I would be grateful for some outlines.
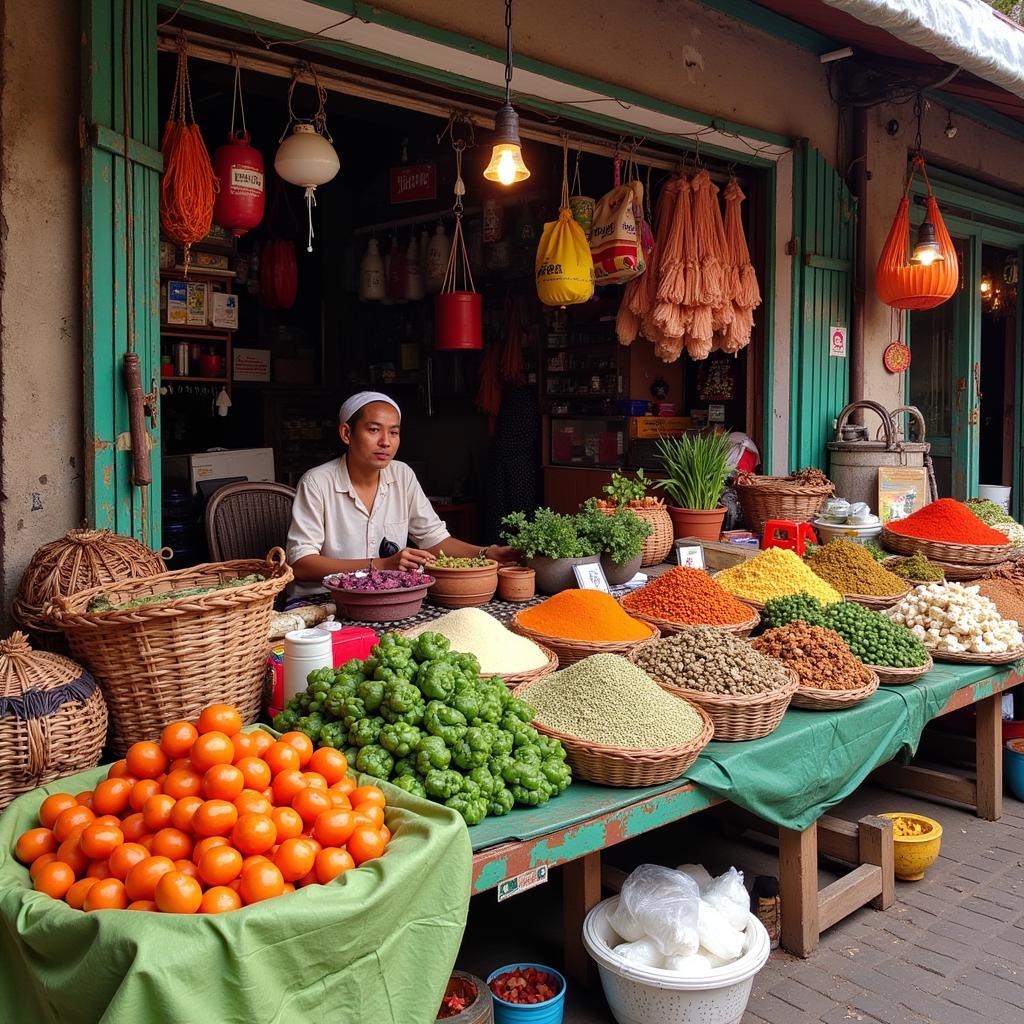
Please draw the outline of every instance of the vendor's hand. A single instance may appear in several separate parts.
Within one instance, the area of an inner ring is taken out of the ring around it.
[[[518,563],[521,558],[521,552],[511,547],[492,545],[485,549],[485,556],[497,562],[502,565],[509,565]]]
[[[435,560],[435,556],[430,551],[407,547],[401,550],[395,555],[387,559],[383,564],[385,568],[409,572],[422,569],[424,565]]]

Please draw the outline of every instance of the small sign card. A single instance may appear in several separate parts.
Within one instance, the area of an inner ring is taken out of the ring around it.
[[[679,545],[676,547],[677,561],[678,565],[684,567],[703,570],[706,568],[705,564],[704,553],[702,545],[695,544],[693,545]]]
[[[847,342],[848,334],[847,327],[840,325],[831,325],[830,332],[829,353],[831,357],[845,358],[847,355]]]
[[[498,884],[497,891],[497,901],[501,902],[515,895],[546,883],[548,879],[548,868],[545,864],[529,870],[518,875],[505,879]]]
[[[595,562],[582,564],[573,566],[573,570],[579,589],[599,590],[610,594],[610,588],[600,563]]]

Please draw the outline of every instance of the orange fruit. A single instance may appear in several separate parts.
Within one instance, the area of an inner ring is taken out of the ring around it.
[[[364,803],[355,809],[354,813],[357,823],[361,824],[365,824],[378,829],[384,824],[384,811],[379,805]]]
[[[295,883],[296,888],[302,888],[311,884],[318,884],[318,879],[315,867],[314,869]]]
[[[58,848],[56,852],[56,859],[70,865],[79,878],[84,874],[89,865],[89,859],[81,849],[79,843],[81,834],[86,826],[78,826],[78,827]]]
[[[190,758],[186,756],[184,757],[176,758],[170,762],[166,771],[165,775],[183,768],[193,769],[194,767]]]
[[[229,839],[225,836],[214,835],[202,838],[194,846],[192,857],[193,861],[198,864],[207,851],[215,848],[229,845]]]
[[[26,831],[17,839],[15,847],[15,857],[24,864],[30,864],[40,856],[47,853],[55,853],[59,845],[58,837],[49,828],[37,827]],[[67,814],[68,810],[60,813]]]
[[[191,914],[197,912],[202,900],[202,889],[198,881],[181,871],[173,870],[162,875],[157,883],[154,894],[154,899],[159,910],[165,913]]]
[[[57,856],[54,851],[53,853],[46,853],[41,855],[31,862],[29,869],[30,878],[34,881],[40,871],[48,864],[57,861]]]
[[[92,810],[99,815],[120,815],[127,809],[134,786],[127,778],[105,779],[97,785],[93,791]]]
[[[298,793],[292,800],[292,808],[300,814],[307,827],[311,826],[320,814],[331,809],[333,805],[325,791],[311,788],[306,788]]]
[[[35,877],[33,884],[36,891],[43,892],[55,899],[64,899],[76,880],[74,870],[68,865],[59,861],[53,861],[43,867]]]
[[[254,732],[239,732],[231,737],[235,750],[235,756],[234,763],[237,764],[242,759],[248,757],[257,757],[257,745]]]
[[[244,872],[247,868],[254,864],[261,863],[272,863],[272,860],[268,857],[262,854],[248,855],[243,860],[242,871]]]
[[[308,840],[301,838],[290,838],[281,843],[274,855],[273,861],[280,871],[283,878],[286,882],[293,882],[305,876],[314,867],[317,850],[316,846]]]
[[[169,762],[168,756],[157,743],[150,741],[138,741],[129,748],[126,754],[126,762],[128,773],[138,779],[154,778],[166,770]]]
[[[253,749],[253,756],[264,757],[265,752],[273,745],[275,741],[273,736],[262,730],[256,730],[246,735],[250,735]]]
[[[198,771],[204,773],[217,764],[231,764],[234,758],[234,747],[229,737],[221,731],[212,731],[200,735],[193,745],[190,755],[194,768]]]
[[[239,732],[243,724],[241,716],[237,709],[231,705],[223,703],[216,703],[207,706],[201,713],[197,724],[200,735],[216,731],[221,732],[230,737]]]
[[[133,842],[125,842],[112,851],[108,859],[110,876],[122,880],[126,878],[128,873],[133,866],[151,856],[148,850],[140,844]]]
[[[82,910],[87,895],[91,888],[100,881],[94,878],[86,877],[74,883],[65,895],[65,899],[68,905],[74,909]]]
[[[143,779],[135,783],[131,790],[129,798],[129,805],[132,811],[140,813],[143,809],[146,801],[152,796],[162,794],[162,784],[156,779]]]
[[[246,756],[235,762],[235,767],[241,774],[243,781],[243,787],[261,792],[271,784],[272,775],[269,767],[263,759],[252,756]]]
[[[147,851],[151,850],[154,834],[148,833],[139,838],[137,842],[144,847]]]
[[[120,828],[122,824],[122,820],[117,815],[107,814],[106,815],[98,816],[92,824],[105,825]]]
[[[386,801],[384,793],[377,786],[371,785],[365,785],[354,789],[349,795],[353,808],[360,809],[362,805],[367,803],[381,807],[382,809],[386,807]]]
[[[157,883],[162,875],[175,870],[173,861],[165,856],[149,856],[145,859],[136,864],[129,870],[125,880],[125,887],[127,895],[130,900],[152,900]]]
[[[289,731],[281,735],[281,742],[285,743],[291,746],[298,752],[300,760],[299,767],[305,767],[313,755],[314,749],[314,745],[311,739],[304,733],[297,731]]]
[[[262,755],[274,776],[285,770],[301,769],[301,757],[295,747],[282,741],[277,741],[267,748]]]
[[[190,857],[193,849],[193,841],[189,835],[180,829],[170,827],[159,830],[154,837],[150,852],[155,856],[163,856],[173,860]]]
[[[163,784],[163,791],[177,800],[190,796],[194,797],[199,795],[202,790],[203,775],[193,767],[181,767],[169,772]]]
[[[234,800],[246,786],[245,776],[239,768],[230,764],[218,764],[209,769],[205,774],[203,780],[203,795],[208,799]],[[269,778],[269,768],[267,772]]]
[[[102,824],[97,822],[86,827],[80,836],[79,845],[83,853],[90,858],[96,860],[108,858],[116,849],[124,843],[124,837],[121,829],[107,824]]]
[[[176,804],[175,798],[169,794],[159,793],[153,795],[146,800],[142,809],[142,818],[147,829],[154,832],[170,825],[172,812]]]
[[[92,806],[92,802],[93,790],[86,790],[75,795],[75,798],[78,805],[85,807],[91,810]]]
[[[334,784],[344,778],[348,770],[348,761],[343,753],[330,747],[322,747],[314,751],[307,766],[310,771],[316,772],[323,776],[329,785]]]
[[[244,854],[260,854],[270,849],[276,841],[277,836],[276,827],[271,817],[267,815],[257,814],[244,814],[239,817],[232,830],[232,845]]]
[[[344,846],[356,827],[355,816],[351,810],[343,809],[329,809],[318,815],[314,823],[312,831],[313,837],[325,847],[337,847]]]
[[[380,857],[385,851],[385,842],[378,829],[365,827],[357,827],[345,846],[356,865]]]
[[[192,819],[192,829],[198,835],[205,837],[221,835],[226,835],[231,831],[239,817],[238,810],[233,803],[223,799],[212,799],[206,801],[197,808]]]
[[[194,725],[186,721],[176,721],[165,726],[161,735],[160,746],[165,755],[171,759],[183,758],[187,757],[193,744],[198,737],[198,731]]]
[[[111,764],[107,774],[107,778],[125,777],[129,774],[126,759],[123,758]]]
[[[326,884],[344,872],[355,867],[355,862],[352,856],[344,849],[336,847],[326,847],[317,854],[315,865],[316,881],[322,884]]]
[[[84,826],[93,823],[96,816],[90,809],[79,804],[60,813],[55,820],[53,828],[53,834],[58,843],[65,841],[76,827],[80,825]],[[38,852],[49,852],[44,849]]]
[[[271,787],[274,801],[279,805],[290,805],[297,794],[307,787],[307,783],[301,771],[297,769],[284,769],[274,777]]]
[[[300,836],[304,830],[305,825],[300,815],[290,807],[275,807],[271,812],[271,817],[277,829],[277,838],[280,842]]]
[[[112,876],[109,867],[109,861],[106,859],[92,861],[88,866],[85,873],[86,877],[91,877],[99,879],[104,879]]]
[[[234,801],[240,815],[248,813],[265,814],[270,815],[273,804],[263,793],[246,788]]]
[[[204,802],[199,796],[189,796],[179,799],[172,810],[170,818],[171,826],[180,830],[187,832],[191,830],[195,814]]]
[[[325,777],[319,773],[314,771],[304,771],[302,776],[306,782],[307,787],[317,789],[326,790],[328,787]]]
[[[244,903],[250,904],[281,895],[284,887],[284,880],[278,867],[271,863],[259,863],[251,865],[242,872],[241,878],[240,895]]]
[[[242,870],[243,858],[240,852],[231,846],[222,846],[210,849],[205,852],[198,864],[198,871],[200,879],[210,886],[221,886],[226,885],[239,876]]]
[[[76,800],[71,794],[63,793],[57,793],[49,796],[43,801],[38,814],[40,825],[48,829],[52,828],[57,817],[61,812],[77,805]]]
[[[155,902],[151,900],[137,900],[130,902],[126,909],[130,911],[140,911],[157,912],[158,908]]]
[[[242,900],[235,890],[227,886],[215,886],[203,893],[198,913],[212,914],[221,913],[239,909],[242,907]]]
[[[174,861],[175,870],[182,872],[192,878],[198,879],[198,868],[192,859],[179,859]]]
[[[344,793],[332,789],[328,789],[327,794],[333,807],[337,809],[344,809],[351,810],[351,803],[348,797]]]
[[[351,798],[351,794],[357,787],[356,781],[350,776],[347,775],[336,783],[332,784],[330,788],[338,791],[347,795]]]
[[[386,825],[382,825],[378,830],[386,847],[391,840],[393,834]]]
[[[97,881],[88,891],[84,899],[83,910],[92,911],[107,909],[125,909],[129,902],[123,881],[113,878],[107,878]]]
[[[140,811],[124,818],[121,824],[121,828],[125,838],[126,842],[136,842],[149,831],[148,827],[145,823],[144,816]]]

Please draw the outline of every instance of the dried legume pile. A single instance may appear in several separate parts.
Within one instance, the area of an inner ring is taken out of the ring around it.
[[[677,567],[652,580],[639,590],[628,594],[622,601],[623,606],[635,613],[672,622],[702,625],[732,625],[753,620],[753,610],[729,594],[706,573],[698,569]]]
[[[895,534],[908,537],[940,542],[986,546],[1004,545],[1008,543],[1006,536],[987,525],[973,512],[963,504],[953,499],[941,498],[927,505],[903,519],[892,521],[886,524],[886,529]]]
[[[1024,595],[1018,585],[1007,579],[988,578],[980,580],[977,584],[979,594],[990,599],[996,606],[1002,618],[1015,621],[1019,624],[1024,623]]]
[[[519,613],[518,622],[523,626],[538,633],[557,638],[593,642],[622,642],[645,639],[651,635],[651,627],[628,615],[614,598],[602,591],[590,590],[566,590],[533,607]]]
[[[603,745],[640,749],[662,748],[687,743],[701,733],[702,721],[691,704],[665,692],[641,669],[618,655],[598,654],[584,659],[533,684],[519,695],[536,709],[535,721],[565,734]]]
[[[969,499],[966,504],[970,511],[979,517],[983,522],[1007,536],[1008,541],[1015,548],[1024,547],[1024,528],[1018,523],[996,503],[985,499]]]
[[[718,573],[714,579],[723,589],[739,598],[764,603],[772,598],[785,596],[803,591],[817,598],[826,604],[842,600],[842,595],[818,576],[793,552],[787,549],[772,547],[762,551],[753,558]]]
[[[850,690],[867,685],[872,677],[870,672],[852,653],[849,647],[839,634],[830,629],[812,625],[804,621],[795,621],[787,625],[770,629],[752,643],[754,649],[765,656],[777,658],[796,672],[800,679],[801,687],[830,690]]]
[[[533,641],[513,633],[487,612],[472,607],[452,611],[437,619],[414,628],[407,635],[415,637],[426,631],[441,634],[449,640],[450,651],[475,655],[480,664],[482,675],[515,675],[539,669],[547,663],[547,655]]]
[[[895,575],[907,581],[926,582],[941,582],[945,580],[945,572],[941,566],[933,562],[921,553],[917,553],[911,556],[900,558],[889,565],[889,571]]]
[[[697,628],[643,646],[636,655],[636,664],[658,681],[685,689],[715,694],[736,696],[761,693],[782,688],[790,680],[781,664],[756,652],[748,643],[720,630]]]
[[[836,539],[818,549],[807,558],[807,563],[817,575],[843,594],[885,596],[905,593],[908,583],[884,568],[860,545],[844,539]]]

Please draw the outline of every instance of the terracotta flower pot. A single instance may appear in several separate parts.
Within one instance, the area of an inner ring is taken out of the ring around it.
[[[674,538],[691,537],[709,541],[719,541],[726,509],[724,505],[712,510],[685,509],[668,505],[668,511],[672,521]]]
[[[538,556],[528,559],[528,565],[536,571],[536,589],[545,594],[554,594],[567,589],[576,589],[578,585],[573,570],[573,566],[600,562],[599,554],[585,557],[553,559],[542,556]]]
[[[611,587],[620,586],[626,583],[640,570],[642,563],[642,553],[622,565],[615,563],[607,553],[601,556],[601,565],[608,583]]]
[[[498,569],[498,593],[501,600],[511,602],[523,602],[528,601],[534,597],[536,590],[536,574],[534,569],[520,566],[506,566]]]
[[[488,566],[468,568],[448,568],[431,565],[427,571],[436,579],[428,591],[431,602],[441,607],[456,608],[479,606],[491,600],[498,586],[497,562],[491,560]]]

